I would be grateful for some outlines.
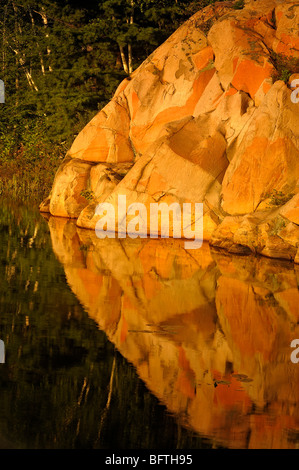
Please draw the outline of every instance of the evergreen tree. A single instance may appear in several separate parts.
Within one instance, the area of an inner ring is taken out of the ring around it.
[[[189,16],[201,7],[214,2],[210,0],[191,1],[187,0],[102,0],[98,3],[92,0],[1,0],[0,7],[0,77],[5,83],[6,95],[5,105],[1,104],[0,131],[0,155],[14,157],[21,145],[34,146],[38,140],[52,143],[63,143],[67,148],[76,135],[98,110],[102,108],[112,97],[119,82],[139,66],[153,50],[163,42]]]

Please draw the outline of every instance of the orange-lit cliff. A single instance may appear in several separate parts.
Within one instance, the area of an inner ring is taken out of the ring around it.
[[[107,201],[116,206],[118,195],[127,195],[127,206],[133,202],[143,202],[147,207],[154,202],[202,202],[204,206],[204,238],[214,245],[236,253],[254,252],[273,257],[299,260],[298,246],[299,232],[298,180],[299,176],[299,105],[294,98],[299,97],[295,88],[299,70],[299,7],[297,2],[273,0],[247,0],[243,9],[235,9],[235,2],[219,2],[198,12],[185,23],[136,70],[120,84],[111,102],[93,118],[77,137],[57,173],[49,198],[41,204],[41,210],[56,216],[76,218],[79,227],[94,229],[99,216],[94,214],[97,203]],[[81,195],[84,190],[90,191],[92,201]]]

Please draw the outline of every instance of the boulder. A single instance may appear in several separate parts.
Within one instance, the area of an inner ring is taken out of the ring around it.
[[[50,197],[49,208],[50,213],[62,217],[77,218],[88,203],[88,201],[82,194],[84,190],[86,190],[88,184],[90,171],[93,164],[79,160],[66,158],[58,170],[55,177]],[[44,208],[46,207],[44,203]]]

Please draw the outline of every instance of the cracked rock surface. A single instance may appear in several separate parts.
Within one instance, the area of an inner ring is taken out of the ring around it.
[[[299,4],[295,2],[275,0],[246,1],[244,9],[234,9],[234,2],[223,2],[209,6],[192,16],[135,71],[119,85],[111,102],[92,119],[76,138],[55,178],[50,196],[41,205],[40,209],[55,216],[76,218],[78,227],[94,229],[100,216],[94,213],[98,202],[111,202],[117,208],[118,195],[126,195],[127,205],[141,201],[148,209],[151,202],[173,203],[200,202],[204,203],[203,236],[210,244],[235,253],[259,253],[266,256],[299,261],[299,104],[292,100],[292,84],[299,70]],[[278,63],[281,57],[290,76],[289,82],[279,74]],[[84,191],[92,195],[89,199],[83,196]]]

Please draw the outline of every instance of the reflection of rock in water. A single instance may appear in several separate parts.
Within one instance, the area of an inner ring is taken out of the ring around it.
[[[50,218],[49,223],[54,251],[64,267],[68,283],[90,315],[106,333],[124,357],[134,364],[140,377],[151,391],[187,426],[225,446],[237,448],[290,448],[298,446],[299,413],[298,405],[299,366],[290,361],[290,341],[299,337],[298,314],[299,294],[297,285],[299,270],[290,263],[250,257],[239,257],[224,255],[205,246],[198,250],[185,251],[183,241],[176,240],[126,239],[99,239],[89,230],[77,229],[74,222],[64,219]]]

